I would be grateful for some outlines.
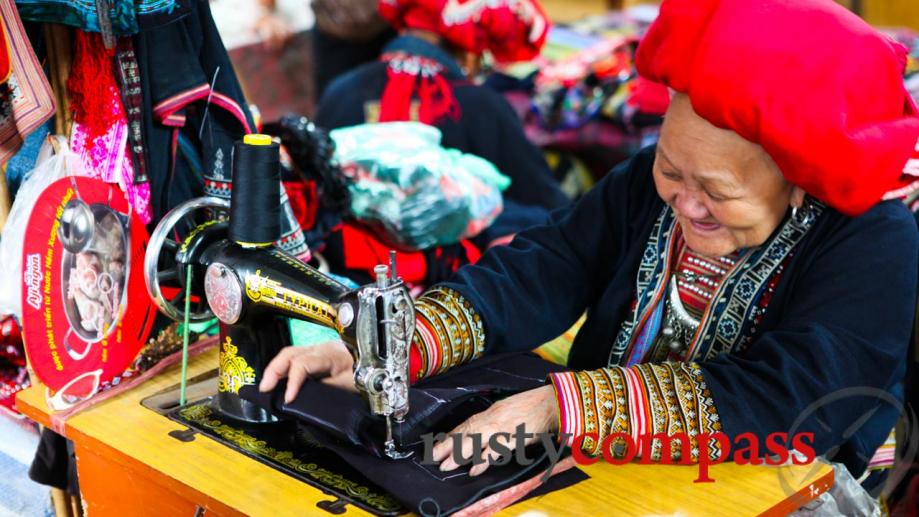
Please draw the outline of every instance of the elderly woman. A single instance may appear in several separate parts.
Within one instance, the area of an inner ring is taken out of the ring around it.
[[[758,0],[664,0],[659,17],[639,48],[638,72],[675,90],[658,145],[644,150],[611,173],[576,205],[555,212],[551,223],[520,233],[509,246],[490,250],[477,265],[465,267],[450,282],[436,286],[418,300],[413,370],[417,376],[433,375],[486,354],[532,348],[560,334],[586,311],[587,319],[570,350],[569,372],[553,375],[546,386],[504,399],[461,425],[455,433],[491,435],[525,425],[527,433],[554,432],[567,437],[593,432],[597,437],[574,443],[594,455],[611,433],[690,435],[689,457],[699,459],[698,434],[722,432],[734,441],[741,436],[764,443],[771,432],[813,432],[813,449],[860,475],[895,423],[907,351],[915,306],[919,254],[916,224],[905,206],[891,198],[909,191],[919,166],[919,120],[900,80],[905,51],[832,2],[809,0],[762,2]],[[352,361],[342,345],[333,343],[310,349],[286,349],[269,368],[261,388],[269,390],[280,376],[289,375],[289,397],[308,374],[347,385]],[[447,442],[434,450],[445,471],[456,467]],[[659,459],[661,443],[638,453]],[[720,442],[709,446],[711,457],[720,456]],[[607,442],[621,456],[621,442]],[[473,466],[473,476],[488,465]]]

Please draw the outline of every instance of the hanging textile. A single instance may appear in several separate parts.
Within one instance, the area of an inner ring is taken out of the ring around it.
[[[6,34],[6,31],[1,23],[0,26],[0,84],[5,83],[9,78],[12,72],[11,63],[11,50],[9,40]]]
[[[119,186],[126,196],[133,212],[138,215],[145,225],[151,222],[149,183],[135,183],[134,164],[128,142],[130,130],[127,115],[113,71],[115,52],[104,47],[101,35],[76,31],[74,62],[67,84],[72,100],[74,119],[70,143],[72,151],[79,156],[88,175]]]
[[[59,24],[45,24],[43,28],[47,56],[48,74],[57,107],[54,118],[53,133],[59,135],[70,135],[73,119],[70,104],[70,98],[66,87],[66,83],[70,75],[73,53],[73,29]]]
[[[30,21],[64,24],[90,32],[99,32],[120,35],[133,35],[143,30],[161,25],[172,21],[188,12],[187,0],[17,0],[16,3],[22,19]],[[109,8],[100,14],[100,5],[108,5]]]
[[[143,102],[143,131],[147,170],[151,191],[155,194],[151,200],[154,219],[162,217],[169,209],[190,198],[206,195],[229,200],[232,186],[231,157],[233,143],[256,128],[241,88],[213,20],[208,3],[200,0],[190,4],[193,12],[177,22],[138,34],[134,39],[134,49],[140,73]],[[282,237],[278,244],[283,250],[302,259],[309,259],[310,252],[285,190],[281,192],[281,221]],[[195,175],[192,165],[201,166],[203,177]]]
[[[17,12],[13,0],[0,0],[0,19],[7,38],[11,67],[11,72],[7,81],[0,85],[0,164],[5,163],[21,147],[25,136],[53,115],[56,110],[50,86],[33,51]]]

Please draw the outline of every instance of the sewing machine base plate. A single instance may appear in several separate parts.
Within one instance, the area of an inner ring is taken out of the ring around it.
[[[205,399],[172,410],[167,414],[170,419],[187,426],[197,432],[303,482],[320,489],[332,496],[338,497],[338,501],[321,502],[317,506],[333,514],[344,513],[344,504],[351,504],[376,515],[389,516],[403,514],[405,510],[399,502],[370,482],[331,451],[325,448],[312,437],[308,429],[293,422],[281,422],[263,425],[249,425],[224,416],[214,409],[211,396]]]

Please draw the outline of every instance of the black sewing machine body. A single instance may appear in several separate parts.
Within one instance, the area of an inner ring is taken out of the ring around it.
[[[282,348],[291,344],[288,317],[308,321],[336,330],[354,358],[354,384],[368,404],[372,414],[385,417],[389,428],[391,420],[402,421],[408,410],[409,347],[414,329],[414,306],[405,284],[396,276],[394,263],[378,265],[376,282],[352,290],[272,245],[280,236],[277,214],[267,209],[262,221],[263,208],[278,207],[280,185],[277,164],[277,145],[238,143],[234,151],[234,186],[231,204],[211,198],[194,199],[177,207],[164,217],[152,234],[145,259],[145,274],[149,293],[164,314],[176,320],[205,321],[216,317],[220,322],[219,383],[214,409],[223,416],[254,424],[275,422],[278,418],[237,396],[241,386],[259,384],[266,367]],[[390,433],[386,436],[387,450],[392,457],[400,457]],[[169,281],[179,293],[169,297],[164,294]],[[194,300],[194,310],[184,311],[186,296]]]

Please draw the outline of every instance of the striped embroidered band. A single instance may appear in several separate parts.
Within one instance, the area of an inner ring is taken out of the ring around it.
[[[467,363],[481,356],[485,348],[485,335],[482,321],[469,302],[454,290],[443,287],[434,287],[415,301],[416,323],[410,362],[411,366],[410,377],[413,381],[443,372],[453,367]]]
[[[649,457],[653,461],[660,461],[669,451],[663,451],[661,440],[642,438],[661,434],[669,437],[673,462],[683,458],[683,447],[688,447],[692,461],[699,461],[699,433],[712,434],[721,431],[721,423],[701,370],[696,363],[669,363],[657,364],[641,364],[626,368],[614,367],[582,372],[567,372],[549,375],[555,389],[559,407],[559,434],[567,433],[568,445],[572,445],[572,438],[593,433],[597,438],[587,437],[580,445],[584,453],[596,456],[603,453],[601,446],[608,436],[621,432],[631,437],[631,443],[637,445],[637,457]],[[608,444],[613,458],[622,459],[630,445],[625,438],[612,439]],[[710,459],[715,460],[721,456],[720,442],[712,439],[708,445]],[[687,443],[675,438],[682,433],[688,437]]]

